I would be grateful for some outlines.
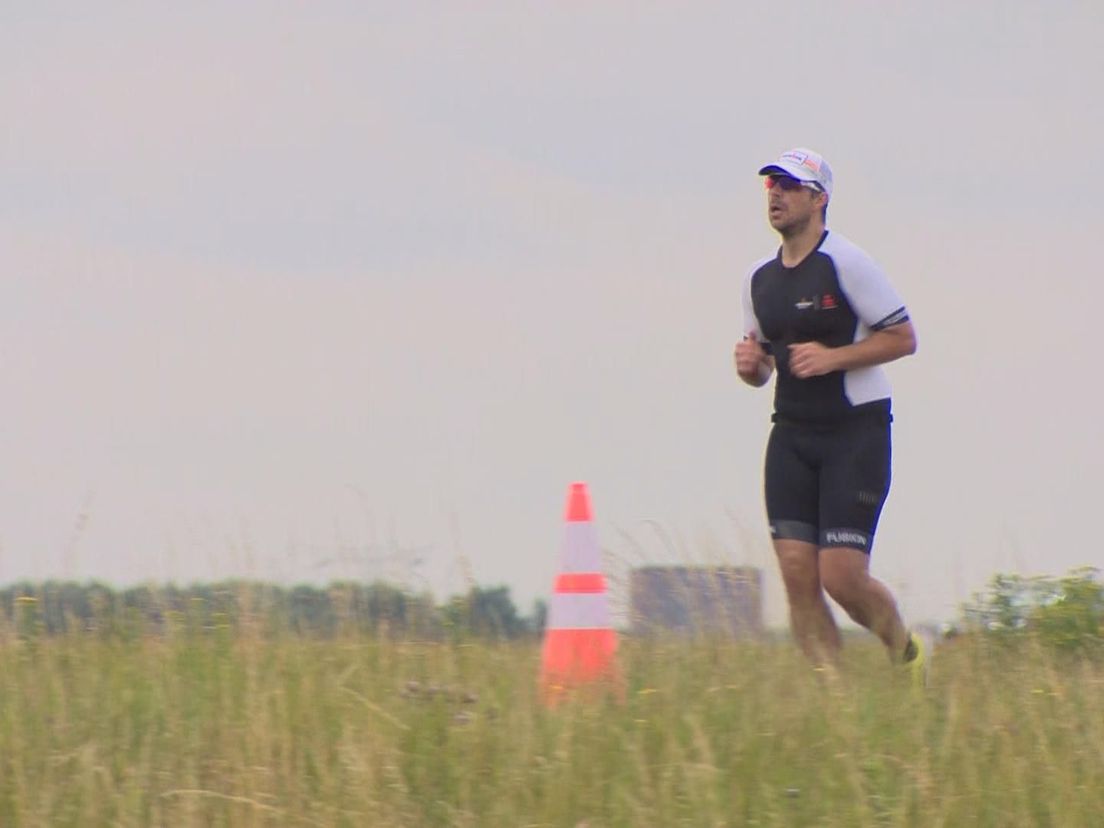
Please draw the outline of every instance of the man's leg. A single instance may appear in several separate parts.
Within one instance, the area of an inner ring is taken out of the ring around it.
[[[900,617],[895,600],[886,586],[869,574],[870,556],[861,550],[847,547],[830,547],[819,550],[819,578],[828,594],[842,607],[855,622],[870,630],[882,640],[894,661],[901,661],[909,639],[909,634]]]
[[[812,543],[789,539],[773,541],[788,599],[792,633],[799,647],[812,662],[818,665],[834,661],[841,647],[840,635],[822,589],[817,546]]]

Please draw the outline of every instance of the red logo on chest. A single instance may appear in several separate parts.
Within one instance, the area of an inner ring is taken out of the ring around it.
[[[831,294],[826,294],[821,297],[820,308],[824,310],[836,309],[838,306],[838,302],[835,296]]]

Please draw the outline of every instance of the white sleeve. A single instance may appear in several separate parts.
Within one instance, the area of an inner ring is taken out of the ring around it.
[[[754,334],[757,341],[763,342],[765,338],[754,310],[751,293],[752,277],[761,264],[759,263],[750,269],[744,277],[742,294],[743,314],[743,328],[741,333],[743,336]]]
[[[869,328],[876,331],[907,321],[909,317],[905,304],[880,267],[872,258],[859,248],[852,246],[834,257],[840,284],[859,320]]]

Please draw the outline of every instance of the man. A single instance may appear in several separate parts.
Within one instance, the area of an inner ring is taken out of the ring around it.
[[[903,302],[876,263],[860,248],[825,226],[834,181],[829,165],[819,154],[802,147],[783,153],[778,160],[759,169],[766,185],[768,221],[782,238],[778,253],[754,264],[743,283],[744,338],[735,348],[736,369],[743,382],[758,388],[776,372],[773,422],[765,459],[765,498],[772,539],[788,598],[792,631],[799,646],[815,665],[834,661],[841,646],[840,635],[825,597],[826,591],[854,620],[880,637],[894,662],[909,663],[920,681],[924,658],[922,641],[904,627],[891,592],[869,573],[872,542],[890,483],[890,386],[880,365],[916,352],[916,335]]]

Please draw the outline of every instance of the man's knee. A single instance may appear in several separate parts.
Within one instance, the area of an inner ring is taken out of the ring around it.
[[[813,545],[792,541],[776,541],[775,548],[781,575],[788,593],[792,596],[814,594],[820,590],[820,578],[817,559],[817,550]]]
[[[868,574],[865,557],[860,550],[823,550],[819,562],[819,576],[821,584],[834,601],[846,610],[854,606],[861,598],[864,592]]]

